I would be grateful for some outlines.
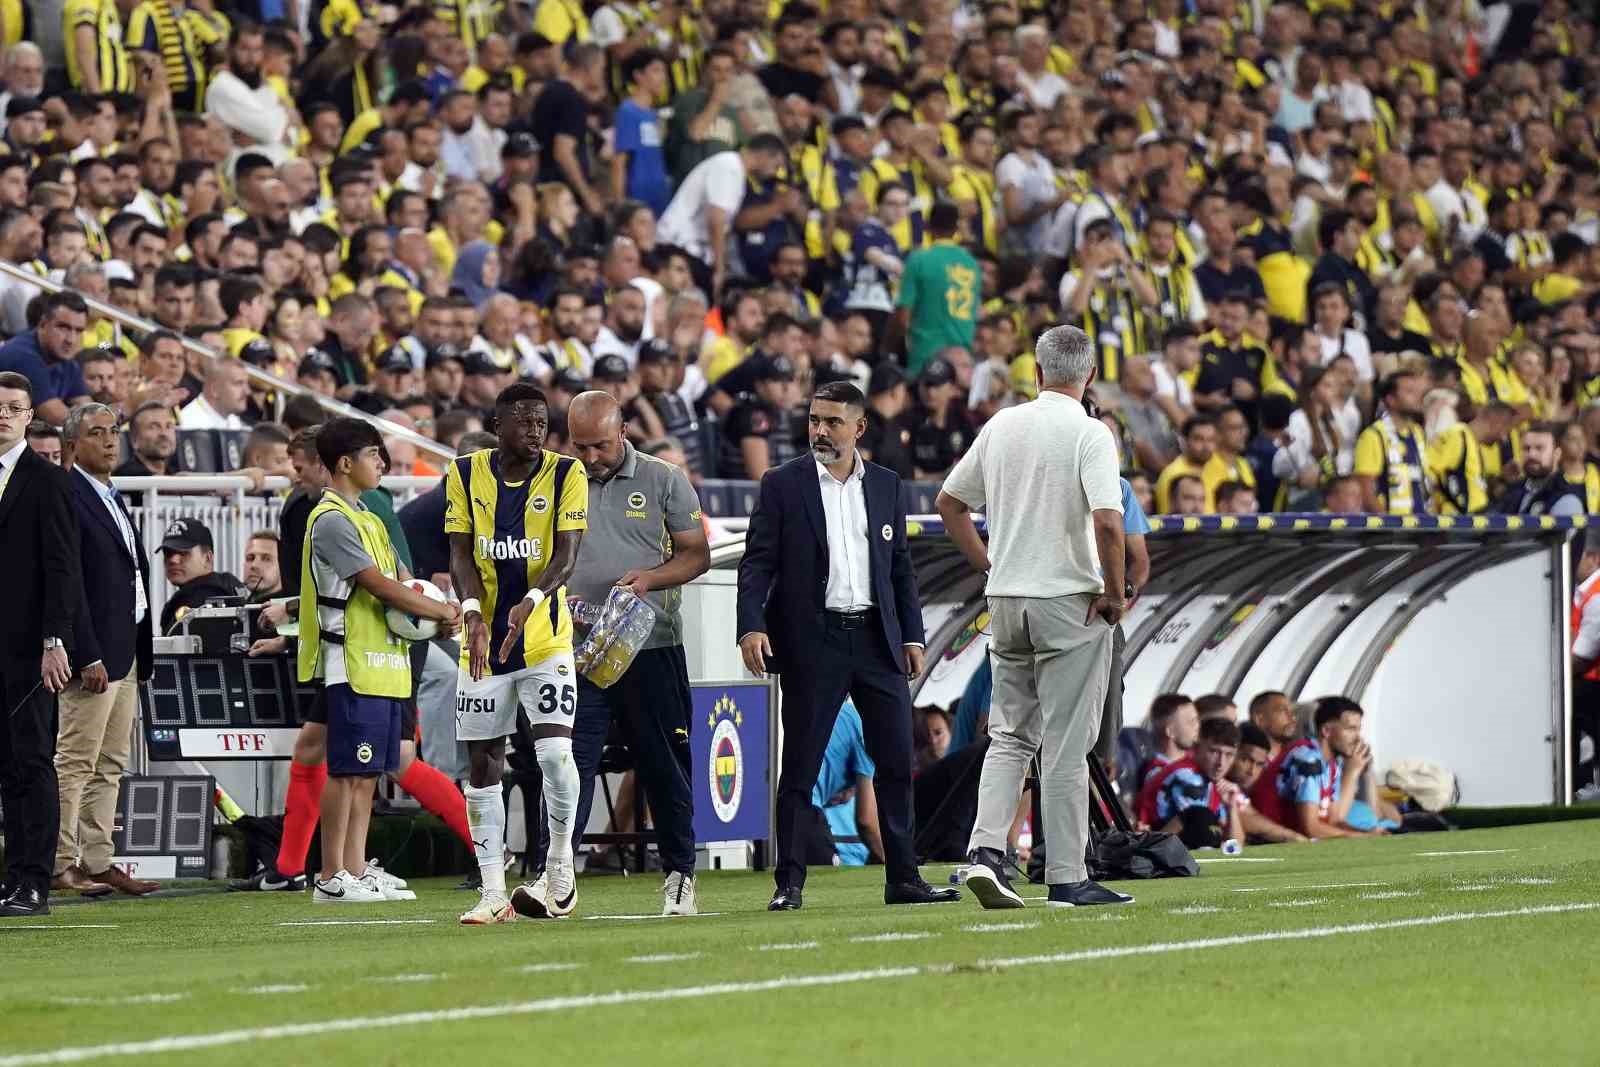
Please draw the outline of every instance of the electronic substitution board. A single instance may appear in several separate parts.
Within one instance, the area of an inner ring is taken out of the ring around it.
[[[215,779],[206,776],[142,777],[128,775],[121,780],[113,839],[113,864],[135,878],[161,880],[184,878],[209,878],[211,861],[212,813]]]
[[[300,722],[300,709],[308,704],[316,691],[296,684],[294,661],[287,656],[250,657],[243,654],[157,654],[150,682],[139,690],[150,759],[160,761],[184,759],[286,759],[291,757]]]

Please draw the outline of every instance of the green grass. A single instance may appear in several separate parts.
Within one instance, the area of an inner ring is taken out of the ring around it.
[[[1226,1063],[1409,1064],[1594,1063],[1595,950],[1600,944],[1600,827],[1585,822],[1250,850],[1244,858],[1280,861],[1205,863],[1202,878],[1124,884],[1139,900],[1128,908],[983,912],[974,903],[885,909],[879,869],[813,872],[801,913],[767,914],[768,875],[717,872],[701,876],[703,918],[638,921],[579,919],[464,930],[453,922],[471,899],[439,879],[417,884],[417,903],[320,908],[293,894],[234,894],[63,905],[38,925],[113,924],[115,929],[24,930],[0,921],[0,1066],[34,1062],[34,1053],[261,1027],[381,1018],[443,1009],[488,1008],[467,1018],[436,1018],[333,1032],[262,1035],[211,1047],[130,1047],[118,1058],[133,1064],[474,1064],[501,1061],[565,1064],[839,1062],[931,1064],[997,1053],[1041,1063]],[[579,915],[649,914],[659,910],[657,876],[580,880]],[[557,999],[723,985],[665,1001]],[[282,922],[367,918],[432,920],[407,926],[281,926]],[[1376,927],[1288,940],[1283,933],[1359,924]],[[1169,949],[1188,942],[1253,936],[1275,939]],[[1467,915],[1453,922],[1394,926],[1397,921]],[[305,992],[242,992],[259,987],[299,985]],[[850,940],[887,933],[924,936],[872,942]],[[761,951],[763,945],[809,943],[815,948]],[[1418,856],[1421,851],[1479,851],[1478,855]],[[131,1004],[122,998],[155,994],[172,999]],[[538,964],[575,964],[569,969],[523,972]],[[970,930],[984,925],[1029,924],[1024,929]],[[633,956],[692,956],[644,963]]]

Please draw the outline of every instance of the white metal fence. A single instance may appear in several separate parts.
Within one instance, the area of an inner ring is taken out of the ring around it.
[[[171,592],[158,551],[168,527],[179,518],[196,518],[210,529],[215,543],[215,570],[242,576],[245,550],[250,535],[259,530],[278,531],[281,509],[291,483],[285,478],[266,478],[262,493],[255,492],[248,478],[227,476],[115,477],[112,483],[123,493],[137,492],[143,495],[141,506],[131,509],[140,539],[151,564],[150,602],[152,611],[159,613]],[[393,493],[397,509],[438,483],[435,477],[386,477],[382,484]],[[295,564],[280,560],[282,566]]]

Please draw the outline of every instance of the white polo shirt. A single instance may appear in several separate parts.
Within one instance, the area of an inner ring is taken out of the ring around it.
[[[1099,509],[1123,513],[1116,449],[1108,427],[1089,416],[1080,401],[1061,393],[1044,390],[1036,400],[1000,411],[986,424],[973,445],[946,478],[943,491],[986,513],[991,566],[986,595],[1043,598],[1104,591],[1091,513]]]
[[[658,223],[657,238],[659,243],[680,247],[706,264],[713,262],[710,239],[705,220],[707,207],[719,207],[726,215],[726,232],[731,236],[734,218],[742,203],[747,185],[743,159],[739,152],[730,150],[712,155],[693,168],[684,179]]]

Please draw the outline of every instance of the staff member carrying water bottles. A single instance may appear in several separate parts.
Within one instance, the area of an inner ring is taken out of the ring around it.
[[[693,803],[690,757],[691,696],[679,613],[680,587],[709,569],[709,547],[697,494],[682,469],[637,451],[624,437],[624,422],[618,403],[608,394],[592,390],[575,397],[568,411],[571,452],[584,464],[589,480],[588,532],[567,589],[572,597],[598,605],[619,585],[648,601],[657,614],[653,632],[624,675],[605,690],[580,676],[572,749],[582,785],[574,823],[578,834],[586,825],[602,751],[613,717],[622,725],[653,815],[665,877],[663,915],[695,915]]]

